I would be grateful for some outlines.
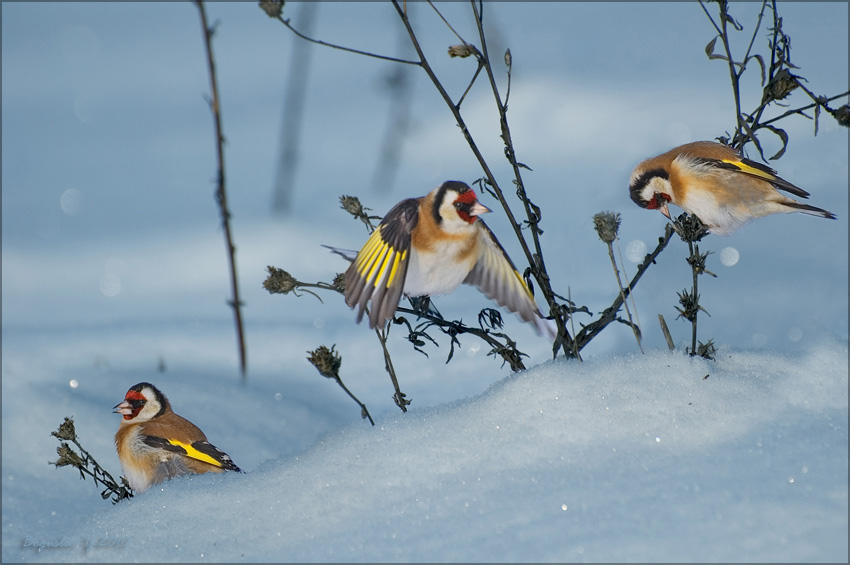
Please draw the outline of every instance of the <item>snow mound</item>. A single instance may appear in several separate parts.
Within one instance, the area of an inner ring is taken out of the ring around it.
[[[268,460],[250,473],[182,477],[163,484],[145,494],[83,518],[71,531],[62,532],[70,547],[10,552],[9,557],[50,561],[337,561],[360,562],[415,561],[844,561],[847,557],[847,360],[846,342],[820,345],[805,354],[784,357],[773,353],[720,350],[716,363],[662,351],[581,362],[555,360],[504,379],[477,397],[441,406],[379,417],[375,429],[358,423],[330,433],[301,455]]]

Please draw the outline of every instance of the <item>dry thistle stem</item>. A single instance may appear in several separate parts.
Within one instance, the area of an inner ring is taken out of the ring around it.
[[[832,112],[833,117],[838,121],[839,125],[846,127],[850,127],[850,105],[844,105]]]
[[[607,212],[601,212],[593,215],[594,226],[601,240],[610,244],[616,239],[621,221],[621,216],[619,213]]]
[[[703,344],[702,342],[699,342],[696,352],[697,355],[706,359],[711,360],[715,360],[716,349],[713,340],[709,339],[707,343]],[[708,377],[708,375],[705,376],[704,379]]]
[[[263,0],[258,3],[260,8],[271,18],[276,19],[281,17],[284,4],[284,0]]]
[[[453,58],[457,57],[464,58],[468,57],[474,54],[473,47],[469,45],[463,44],[453,45],[448,48],[448,55]]]
[[[799,84],[796,76],[790,73],[787,69],[783,68],[776,74],[771,82],[767,85],[765,94],[768,99],[773,100],[782,100],[788,96],[792,91],[799,87]]]
[[[76,440],[75,426],[73,420],[67,417],[65,417],[64,421],[59,427],[57,431],[51,432],[51,435],[60,439],[65,440],[72,441]]]
[[[714,277],[718,276],[705,268],[707,257],[708,255],[714,253],[710,251],[703,253],[698,253],[698,246],[696,252],[687,258],[686,260],[693,270],[697,275],[708,274]]]
[[[84,466],[83,461],[77,453],[66,443],[63,441],[57,449],[59,458],[56,462],[51,462],[54,466],[59,467],[70,465],[80,469]]]
[[[357,219],[361,220],[370,230],[374,229],[371,223],[372,219],[381,220],[380,216],[370,216],[365,212],[372,209],[362,206],[362,205],[357,197],[346,195],[340,196],[340,203],[342,208]]]
[[[334,278],[332,282],[332,287],[336,290],[341,293],[345,292],[345,273],[337,273]]]
[[[364,217],[368,217],[365,211],[371,209],[363,207],[359,200],[356,196],[344,195],[340,197],[340,203],[342,208],[356,218],[361,219]]]
[[[263,287],[272,294],[276,293],[287,294],[295,289],[297,285],[297,280],[290,274],[286,271],[272,266],[267,266],[267,270],[270,274],[263,283]]]
[[[340,387],[345,391],[347,395],[359,405],[361,410],[361,418],[369,420],[373,427],[375,424],[365,405],[346,387],[339,375],[339,371],[341,364],[341,357],[335,350],[335,344],[329,349],[323,345],[313,351],[309,351],[308,361],[315,366],[318,371],[322,376],[335,380]]]
[[[313,351],[309,351],[308,361],[313,364],[321,375],[327,378],[339,379],[339,371],[341,364],[341,357],[335,351],[335,344],[329,349],[323,345]]]
[[[678,317],[683,318],[692,323],[697,319],[697,315],[699,311],[704,311],[707,315],[711,315],[699,304],[699,295],[685,289],[679,293],[679,301],[683,308],[675,307],[680,313]]]
[[[91,455],[83,448],[76,435],[74,423],[71,418],[65,417],[64,421],[56,431],[51,432],[51,435],[61,440],[71,441],[81,452],[77,453],[66,441],[61,441],[57,451],[59,458],[54,462],[47,462],[57,467],[72,466],[79,471],[81,479],[85,479],[86,475],[91,476],[96,486],[100,484],[106,488],[101,493],[103,500],[112,497],[113,503],[133,496],[132,490],[124,477],[120,477],[122,481],[120,485],[107,471],[103,469]]]
[[[673,222],[674,228],[682,240],[689,243],[699,241],[709,233],[708,229],[697,216],[683,213]]]

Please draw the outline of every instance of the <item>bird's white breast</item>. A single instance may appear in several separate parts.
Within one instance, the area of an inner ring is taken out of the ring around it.
[[[415,297],[427,295],[431,296],[451,293],[464,281],[478,259],[478,253],[469,254],[464,252],[469,246],[468,240],[452,240],[439,243],[427,252],[420,252],[411,247],[408,270],[404,286],[404,294]]]
[[[119,457],[123,473],[131,487],[136,493],[144,492],[150,486],[154,469],[147,463],[146,458],[150,456],[152,449],[143,442],[140,428],[136,425],[127,435],[122,445],[119,446]]]

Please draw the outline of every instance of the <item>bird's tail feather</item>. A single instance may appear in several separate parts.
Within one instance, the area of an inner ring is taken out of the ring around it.
[[[787,203],[788,206],[793,208],[800,212],[807,214],[830,219],[836,219],[836,216],[832,213],[826,210],[806,204],[797,202]]]

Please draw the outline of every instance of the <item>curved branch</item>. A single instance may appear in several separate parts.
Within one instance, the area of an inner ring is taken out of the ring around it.
[[[388,61],[412,65],[420,65],[420,61],[414,61],[388,56],[373,53],[330,43],[312,38],[300,32],[294,27],[290,23],[288,19],[284,19],[281,14],[274,17],[299,37],[307,41],[335,49]]]

